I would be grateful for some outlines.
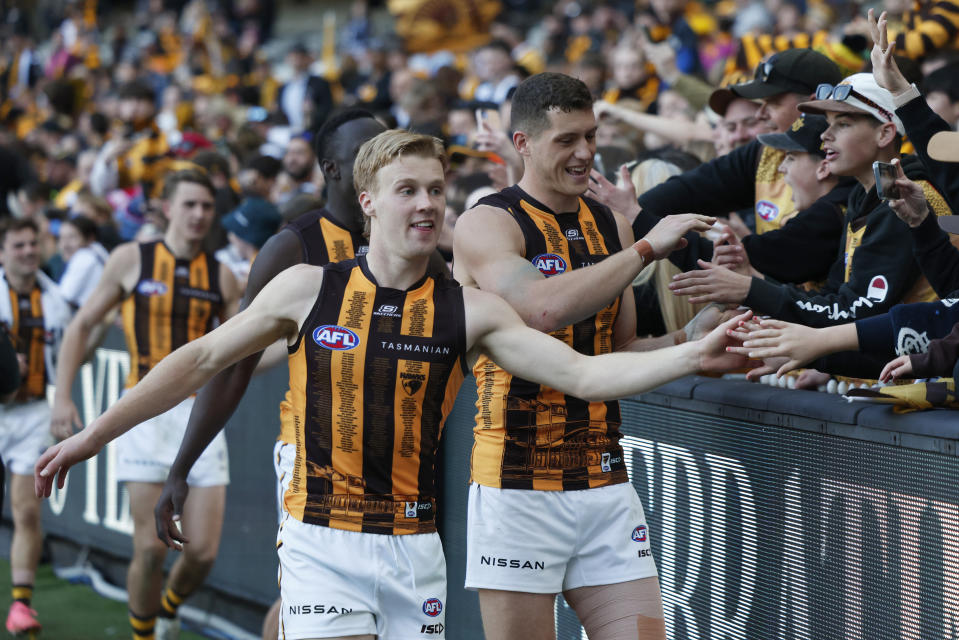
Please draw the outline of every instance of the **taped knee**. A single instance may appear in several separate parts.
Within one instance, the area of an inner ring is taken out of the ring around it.
[[[657,579],[648,579],[616,584],[579,588],[565,596],[579,617],[591,640],[622,640],[638,638],[642,640],[664,638],[665,630],[661,598]]]

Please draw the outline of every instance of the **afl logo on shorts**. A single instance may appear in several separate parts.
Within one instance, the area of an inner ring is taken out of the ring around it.
[[[567,269],[567,263],[562,257],[551,253],[537,255],[533,258],[532,263],[544,276],[548,277],[564,273]]]
[[[771,221],[777,218],[779,214],[779,208],[772,202],[765,200],[761,200],[756,203],[756,212],[764,221]]]
[[[154,280],[142,280],[137,286],[137,292],[145,296],[157,296],[166,294],[167,290],[167,286],[162,282]]]
[[[360,341],[358,336],[352,331],[343,327],[332,325],[323,325],[314,330],[312,337],[315,342],[321,347],[332,350],[348,350],[358,346]]]
[[[439,616],[443,609],[443,603],[437,598],[428,598],[423,604],[423,613],[430,617],[435,617]]]
[[[638,525],[633,531],[631,535],[631,539],[635,542],[645,542],[647,539],[647,527],[644,525]]]

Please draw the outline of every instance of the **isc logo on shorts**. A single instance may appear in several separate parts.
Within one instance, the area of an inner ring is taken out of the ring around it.
[[[435,623],[437,624],[422,625],[421,628],[420,633],[425,634],[439,634],[443,632],[445,628],[442,623]]]
[[[332,350],[347,350],[352,349],[359,345],[360,341],[358,336],[352,331],[343,327],[332,325],[323,325],[314,330],[312,337],[315,342],[321,347]]]
[[[771,221],[777,218],[779,214],[779,210],[778,206],[771,202],[766,200],[761,200],[756,203],[756,212],[764,221]]]
[[[645,542],[647,539],[647,527],[644,525],[638,525],[633,531],[631,535],[631,539],[635,542]]]
[[[152,280],[142,280],[137,286],[137,292],[145,296],[157,296],[166,294],[167,290],[167,286],[163,282]]]
[[[548,277],[564,273],[567,269],[567,263],[561,256],[551,253],[539,254],[531,260],[533,264],[544,276]]]
[[[430,598],[424,601],[422,609],[424,614],[431,617],[435,617],[439,616],[443,609],[443,605],[439,598]]]

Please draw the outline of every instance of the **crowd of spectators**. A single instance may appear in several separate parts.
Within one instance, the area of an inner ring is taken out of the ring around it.
[[[898,302],[929,302],[959,287],[927,273],[928,263],[914,259],[908,221],[900,223],[856,172],[830,172],[825,117],[800,115],[800,103],[816,99],[817,85],[853,78],[854,93],[871,96],[893,126],[876,159],[895,162],[920,186],[934,214],[947,215],[955,199],[911,131],[893,87],[874,74],[876,29],[862,4],[824,0],[643,0],[634,2],[472,0],[448,5],[448,15],[469,10],[478,17],[470,38],[441,39],[408,15],[438,3],[413,3],[391,16],[389,4],[356,0],[338,24],[320,15],[302,36],[274,36],[276,5],[260,0],[142,0],[127,8],[93,0],[63,0],[7,9],[0,30],[0,217],[31,218],[40,225],[43,266],[73,306],[80,306],[96,282],[108,252],[123,241],[157,239],[166,225],[159,198],[167,172],[194,165],[206,170],[216,188],[217,229],[207,245],[244,282],[257,249],[287,220],[323,205],[324,179],[314,148],[314,135],[330,115],[346,107],[363,106],[388,125],[442,137],[451,157],[443,256],[452,260],[450,232],[458,216],[483,196],[517,182],[524,168],[509,135],[510,96],[524,77],[549,69],[581,78],[595,96],[597,118],[594,196],[630,218],[638,237],[664,215],[691,210],[723,217],[722,225],[655,270],[649,269],[635,281],[639,334],[659,335],[681,329],[704,303],[745,304],[776,318],[823,327],[888,311]],[[959,122],[959,5],[950,0],[884,1],[873,8],[885,12],[895,69],[950,130]],[[817,362],[824,371],[878,379],[882,364],[861,357]],[[871,246],[861,227],[881,207],[889,216],[883,244]],[[897,256],[896,272],[872,273],[862,266],[871,250]],[[925,239],[942,237],[925,223]]]

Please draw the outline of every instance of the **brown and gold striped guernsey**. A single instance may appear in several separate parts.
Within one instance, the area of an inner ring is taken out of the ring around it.
[[[363,255],[354,260],[326,265],[321,290],[290,354],[291,415],[295,430],[296,455],[292,479],[284,500],[287,512],[303,522],[347,530],[386,534],[406,534],[435,532],[436,458],[441,429],[465,374],[466,335],[462,288],[453,280],[426,277],[406,291],[377,286]]]
[[[473,368],[478,390],[477,413],[471,467],[472,480],[483,485],[503,488],[545,490],[578,490],[625,482],[628,478],[619,441],[620,410],[617,402],[589,402],[511,375],[482,355]],[[508,210],[523,231],[526,257],[547,277],[594,264],[621,249],[616,223],[609,209],[595,201],[581,197],[577,212],[555,214],[515,185],[481,200],[480,203]],[[549,333],[586,356],[613,352],[614,345],[613,330],[622,299],[618,297],[598,313],[575,324]]]
[[[316,266],[324,266],[329,263],[349,260],[368,251],[368,241],[361,233],[348,230],[336,221],[327,209],[323,208],[318,210],[308,212],[292,220],[285,228],[296,234],[300,241],[304,263]],[[292,399],[289,389],[280,404],[280,417],[281,427],[278,439],[289,444],[295,444],[295,432],[292,420]]]
[[[134,386],[149,370],[172,351],[212,330],[215,320],[220,314],[223,304],[219,281],[219,263],[211,254],[201,253],[192,260],[177,259],[163,240],[140,244],[140,275],[132,293],[122,304],[123,323],[131,364],[126,384],[127,388]]]
[[[28,293],[18,293],[13,288],[8,286],[10,298],[12,321],[9,332],[17,352],[26,358],[27,372],[15,397],[15,402],[25,402],[46,397],[45,330],[42,303],[42,291],[38,284]]]
[[[317,266],[323,266],[329,263],[352,259],[356,256],[364,254],[368,249],[368,241],[359,233],[347,229],[334,219],[328,210],[324,208],[304,214],[294,219],[285,227],[295,233],[300,240],[305,263]]]

